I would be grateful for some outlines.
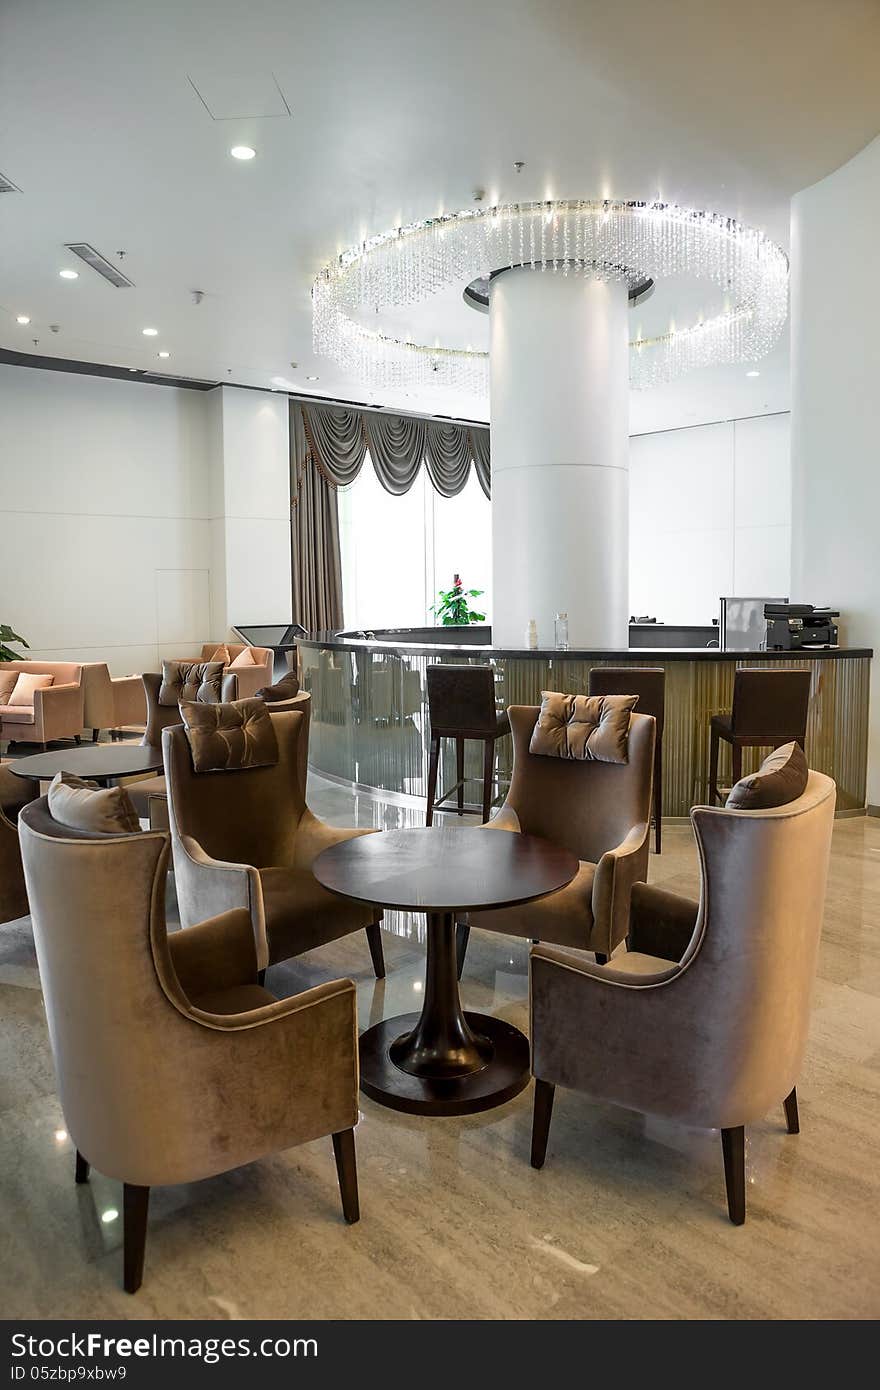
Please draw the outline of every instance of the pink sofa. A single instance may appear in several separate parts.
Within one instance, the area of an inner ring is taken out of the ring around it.
[[[82,667],[80,663],[21,661],[0,663],[0,674],[15,672],[53,675],[53,684],[33,691],[33,705],[18,705],[0,704],[0,739],[44,745],[56,739],[73,738],[79,741],[83,725],[83,702]]]

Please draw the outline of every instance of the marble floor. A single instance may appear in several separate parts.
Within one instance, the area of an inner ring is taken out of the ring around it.
[[[362,1220],[352,1228],[342,1222],[329,1138],[212,1180],[152,1194],[145,1282],[135,1298],[121,1292],[121,1187],[95,1172],[87,1187],[74,1186],[72,1149],[57,1100],[29,920],[0,925],[0,1308],[5,1318],[272,1318],[443,1319],[870,1318],[880,1314],[880,820],[848,819],[836,823],[829,894],[808,1055],[799,1088],[802,1133],[786,1136],[781,1109],[750,1129],[747,1141],[749,1217],[742,1229],[727,1223],[719,1135],[687,1130],[558,1092],[546,1166],[538,1173],[528,1163],[532,1089],[495,1111],[458,1120],[401,1116],[363,1099],[357,1138]],[[352,937],[270,971],[267,983],[280,996],[344,974],[356,979],[362,1025],[418,1006],[424,963],[423,926],[405,913],[385,918],[386,981],[374,981],[365,940]],[[495,1013],[527,1028],[527,943],[474,931],[462,991],[466,1006]],[[372,799],[312,778],[309,799],[315,811],[338,824],[393,826],[419,822],[413,809]],[[696,857],[688,825],[666,826],[662,858],[651,860],[651,881],[688,893],[697,887]]]

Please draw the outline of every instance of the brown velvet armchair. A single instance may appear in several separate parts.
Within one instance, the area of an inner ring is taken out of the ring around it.
[[[10,922],[27,915],[29,910],[21,858],[17,820],[20,810],[38,795],[38,783],[14,775],[6,766],[0,766],[0,922]]]
[[[76,1180],[86,1182],[90,1165],[124,1184],[124,1287],[135,1293],[142,1276],[150,1187],[196,1181],[332,1133],[345,1218],[352,1223],[359,1216],[354,1138],[357,1115],[358,1064],[355,989],[352,980],[336,980],[280,1001],[258,985],[253,926],[246,910],[232,910],[182,932],[166,935],[163,894],[169,850],[166,833],[101,836],[79,834],[56,824],[43,797],[21,814],[22,849],[52,1048],[65,1123],[77,1151]]]
[[[633,889],[629,950],[600,968],[575,953],[539,946],[531,954],[530,985],[532,1069],[537,1081],[531,1164],[543,1166],[556,1085],[644,1113],[664,1116],[690,1126],[721,1129],[730,1220],[739,1225],[745,1220],[744,1127],[783,1101],[789,1133],[798,1132],[796,1085],[808,1031],[809,1003],[820,935],[835,802],[835,785],[828,777],[811,771],[804,795],[776,809],[751,811],[698,807],[690,813],[702,867],[699,904],[644,885]]]
[[[631,886],[647,879],[655,726],[653,717],[631,713],[627,764],[570,760],[531,754],[528,746],[539,714],[539,707],[513,706],[508,710],[515,751],[512,780],[504,805],[484,830],[518,832],[540,836],[573,852],[581,862],[578,874],[567,887],[542,899],[512,908],[471,913],[458,927],[459,974],[463,965],[469,926],[595,952],[597,960],[604,961],[624,939],[628,930]]]
[[[248,907],[254,922],[259,970],[356,931],[365,930],[376,977],[385,975],[380,923],[383,915],[378,907],[337,897],[316,883],[311,867],[318,854],[328,846],[372,831],[331,827],[314,816],[305,803],[305,789],[308,749],[308,719],[298,710],[276,712],[268,705],[280,756],[274,765],[231,771],[195,772],[183,725],[163,730],[163,753],[168,788],[176,889],[183,926],[235,907]]]

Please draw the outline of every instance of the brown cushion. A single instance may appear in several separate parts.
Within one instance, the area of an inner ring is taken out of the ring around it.
[[[0,706],[8,704],[10,697],[18,679],[19,674],[18,670],[4,670],[2,665],[0,665]]]
[[[591,760],[622,764],[628,763],[628,737],[630,714],[637,702],[638,696],[594,696],[572,695],[543,691],[541,708],[529,746],[530,754],[574,760]]]
[[[296,673],[291,671],[274,684],[260,689],[256,694],[266,702],[272,702],[285,700],[295,697],[299,692],[299,681]]]
[[[60,824],[81,831],[110,834],[132,833],[140,830],[138,817],[130,798],[123,787],[100,788],[95,782],[82,780],[68,773],[60,772],[53,778],[48,791],[48,808],[54,820]]]
[[[793,741],[778,748],[765,759],[758,771],[743,778],[730,790],[725,807],[743,810],[770,809],[788,804],[803,795],[807,785],[809,771],[804,752],[800,745]]]
[[[20,672],[17,677],[16,683],[9,698],[9,705],[14,706],[34,706],[34,693],[36,689],[51,687],[55,677],[51,674]]]
[[[180,707],[195,772],[236,770],[274,765],[279,761],[277,740],[270,716],[262,700],[252,698],[228,703],[216,704],[182,701]]]
[[[212,662],[219,661],[226,665],[230,664],[230,653],[228,648],[225,644],[221,644],[214,650],[209,659]]]
[[[257,665],[250,647],[244,647],[242,651],[230,662],[230,669],[239,669]]]
[[[159,692],[159,705],[169,707],[177,705],[183,700],[216,703],[220,702],[224,666],[222,662],[185,662],[164,660],[162,666],[162,679]]]

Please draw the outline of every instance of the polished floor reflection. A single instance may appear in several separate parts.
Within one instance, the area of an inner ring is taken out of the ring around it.
[[[728,1224],[718,1134],[688,1131],[558,1091],[546,1167],[537,1173],[528,1164],[532,1088],[498,1110],[470,1117],[432,1120],[396,1114],[364,1100],[357,1138],[363,1219],[351,1229],[342,1222],[329,1139],[199,1184],[153,1193],[144,1287],[133,1299],[121,1291],[121,1186],[96,1173],[85,1188],[73,1183],[73,1154],[57,1101],[29,920],[0,925],[0,1306],[5,1317],[418,1318],[860,1318],[880,1315],[880,1176],[876,1159],[880,1122],[880,821],[850,818],[837,823],[809,1050],[799,1090],[802,1133],[786,1136],[781,1107],[747,1135],[749,1219],[742,1229]],[[423,923],[407,914],[388,914],[384,936],[388,978],[375,982],[365,939],[352,937],[269,971],[269,987],[283,995],[344,973],[357,981],[362,1027],[418,1006],[424,967]],[[527,1031],[527,943],[474,931],[461,992],[467,1007],[500,1015]],[[312,779],[309,804],[335,823],[387,826],[420,823],[415,811]],[[697,885],[696,856],[687,824],[664,827],[664,853],[651,861],[651,881],[688,893]]]

